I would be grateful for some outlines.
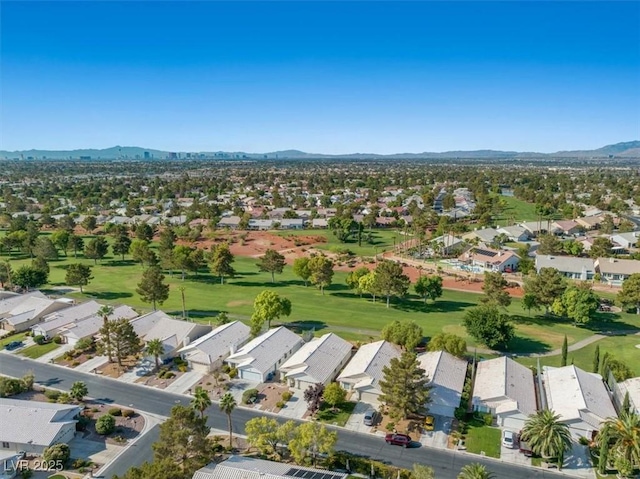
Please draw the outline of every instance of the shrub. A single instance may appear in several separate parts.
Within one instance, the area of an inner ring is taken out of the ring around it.
[[[30,479],[32,478],[34,473],[32,469],[26,468],[28,469],[22,469],[21,474],[21,478],[24,479]]]
[[[586,437],[582,436],[580,436],[578,441],[580,445],[586,446],[589,445],[589,441]]]
[[[71,364],[72,367],[76,367],[80,365],[80,362],[76,360],[74,360]]]
[[[249,389],[244,391],[242,397],[242,403],[245,404],[250,404],[257,399],[258,394],[258,390],[254,388],[253,389]]]
[[[110,415],[111,414],[107,414],[100,417],[96,422],[95,428],[97,433],[102,435],[106,435],[111,433],[115,428],[116,422],[114,416]]]
[[[93,346],[93,342],[91,338],[82,338],[76,343],[75,348],[79,351],[83,351],[88,349],[92,347]]]
[[[92,462],[90,460],[82,459],[77,459],[73,461],[72,465],[73,469],[79,469],[85,467],[91,466]]]
[[[94,407],[89,410],[94,413],[95,413],[99,412],[99,408]]]
[[[231,368],[228,373],[229,377],[232,379],[236,377],[237,377],[238,373],[237,368],[233,367],[235,368]]]
[[[53,338],[53,342],[56,344],[62,344],[62,338],[58,335],[57,335]]]
[[[171,371],[167,371],[164,376],[165,379],[171,379],[171,378],[175,377],[175,373]]]
[[[29,391],[33,390],[34,380],[35,382],[35,377],[34,372],[30,371],[22,377],[22,381],[23,387],[25,391]]]
[[[72,402],[72,399],[68,393],[61,393],[58,398],[57,401],[57,403],[64,404],[68,404]]]
[[[113,416],[122,416],[122,411],[120,408],[114,407],[115,408],[110,408],[107,413]]]
[[[282,393],[282,400],[285,401],[285,402],[290,400],[292,396],[292,394],[290,391],[286,391]]]
[[[392,432],[395,428],[395,423],[393,422],[389,422],[386,426],[386,430],[390,432]]]
[[[493,424],[493,415],[490,413],[484,413],[482,418],[485,425],[490,426]]]
[[[127,418],[131,417],[135,414],[134,410],[128,409],[123,409],[121,412],[123,417]]]
[[[24,391],[24,384],[22,380],[15,379],[11,378],[2,377],[0,380],[0,397],[7,397],[18,394]]]
[[[178,366],[178,370],[181,372],[187,372],[188,368],[189,367],[185,364],[181,364]]]
[[[223,364],[222,368],[221,369],[223,373],[228,374],[231,369],[231,367],[227,364]]]
[[[276,403],[276,407],[279,408],[283,408],[285,406],[285,402],[283,401],[279,401]]]
[[[35,335],[33,339],[36,344],[41,345],[45,343],[46,341],[45,337],[42,335]]]
[[[60,461],[62,464],[66,464],[70,457],[70,447],[66,444],[62,443],[60,444],[56,444],[52,446],[45,449],[43,455],[43,459],[48,462],[52,461],[56,462]]]
[[[90,415],[90,411],[89,413],[85,412],[84,415],[80,415],[78,418],[78,422],[76,424],[76,430],[78,431],[82,431],[86,430],[87,426],[89,425],[91,416]]]
[[[44,393],[46,398],[52,401],[57,401],[61,393],[59,391],[53,390],[46,390]]]

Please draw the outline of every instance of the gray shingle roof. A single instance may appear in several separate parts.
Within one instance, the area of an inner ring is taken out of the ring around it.
[[[0,300],[0,316],[8,314],[19,314],[24,311],[35,309],[34,301],[40,299],[48,299],[45,295],[39,291],[33,291],[33,292],[21,295],[11,296],[7,298]]]
[[[316,382],[325,383],[330,380],[337,367],[351,354],[352,344],[332,333],[328,333],[305,344],[284,363],[280,368],[281,371],[287,373],[286,376],[293,375],[307,377],[310,382]]]
[[[595,264],[593,259],[589,258],[580,258],[568,256],[544,255],[536,255],[535,262],[536,270],[538,271],[542,268],[547,267],[554,268],[563,273],[567,272],[570,273],[581,274],[584,272],[595,272]]]
[[[64,328],[60,333],[63,335],[69,335],[81,339],[97,334],[104,322],[104,318],[97,315],[92,315],[92,316],[78,321],[70,326]],[[131,307],[124,305],[115,308],[112,314],[108,318],[109,321],[122,318],[128,319],[132,319],[138,316],[138,314]]]
[[[95,301],[89,301],[62,310],[51,314],[44,317],[44,322],[37,325],[36,327],[41,330],[48,332],[56,330],[82,319],[95,315],[102,306]]]
[[[358,377],[362,375],[365,376],[356,383],[355,387],[371,386],[377,388],[379,380],[383,378],[383,368],[389,365],[390,360],[395,357],[400,357],[401,353],[398,347],[386,341],[379,341],[361,346],[354,356],[339,375],[338,380],[347,380],[351,377]]]
[[[467,369],[467,362],[443,351],[435,351],[422,354],[418,357],[421,368],[425,370],[425,375],[431,380],[429,384],[432,388],[430,392],[431,403],[433,404],[457,407],[460,405],[461,396],[464,386]]]
[[[249,457],[233,456],[218,464],[212,462],[206,466],[196,471],[192,479],[295,479],[300,476],[295,476],[291,475],[292,469],[308,472],[312,474],[304,475],[310,479],[346,479],[347,474],[278,462],[268,461]]]
[[[179,352],[186,353],[186,358],[193,361],[204,364],[210,364],[228,355],[232,346],[237,347],[245,343],[250,338],[250,328],[238,320],[230,323],[222,325],[214,330],[183,348]]]
[[[226,361],[236,364],[240,367],[244,366],[248,366],[264,374],[270,370],[284,355],[288,351],[302,344],[302,338],[285,327],[282,326],[271,330],[255,338],[244,346],[234,354],[228,357]]]

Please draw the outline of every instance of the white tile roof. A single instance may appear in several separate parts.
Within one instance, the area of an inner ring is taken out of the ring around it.
[[[421,368],[425,370],[426,375],[430,381],[429,385],[432,387],[430,394],[431,404],[453,407],[458,407],[460,404],[461,396],[464,386],[467,369],[467,362],[452,355],[444,351],[436,351],[419,355],[418,359]]]
[[[565,272],[581,274],[584,272],[595,272],[595,263],[593,259],[589,258],[581,258],[568,256],[546,255],[536,255],[535,262],[536,270],[539,272],[541,268],[547,267],[554,268],[561,272]]]
[[[640,261],[636,260],[612,258],[598,258],[596,264],[597,267],[602,274],[616,274],[628,276],[636,273],[640,273]]]
[[[619,383],[622,392],[622,396],[619,400],[622,402],[625,393],[629,393],[630,402],[635,408],[636,412],[640,414],[640,377],[634,377],[636,378],[631,378]]]
[[[328,333],[319,338],[316,338],[305,344],[284,363],[281,365],[280,369],[287,377],[294,376],[298,378],[305,378],[306,381],[313,382],[325,383],[331,380],[335,371],[351,353],[352,345],[348,342],[333,333]]]
[[[230,323],[222,325],[207,334],[181,349],[179,352],[186,353],[185,358],[202,364],[212,364],[221,358],[225,358],[229,353],[231,347],[238,347],[244,344],[250,337],[250,328],[238,320]]]
[[[349,379],[356,380],[355,388],[359,388],[370,386],[374,388],[378,387],[379,380],[383,378],[383,368],[389,365],[391,359],[400,357],[401,353],[398,347],[388,342],[383,340],[361,346],[349,363],[346,366],[338,377],[338,381],[349,382]]]
[[[65,405],[12,399],[0,398],[0,441],[5,442],[23,444],[31,443],[37,446],[50,446],[64,426],[77,421],[72,418],[81,412],[80,407],[73,405]]]
[[[617,416],[609,395],[600,375],[594,373],[590,373],[571,365],[559,368],[543,367],[543,374],[544,386],[548,409],[552,410],[561,416],[561,420],[568,421],[581,419],[595,428],[599,427],[601,422],[607,418]]]
[[[9,314],[19,314],[22,312],[35,309],[35,301],[39,300],[48,299],[44,294],[39,291],[33,291],[33,292],[21,295],[11,296],[4,299],[0,300],[0,317]]]
[[[211,328],[205,325],[174,318],[161,311],[157,311],[141,316],[135,319],[131,322],[138,336],[147,342],[154,339],[160,339],[164,345],[165,353],[174,349],[185,342],[186,338],[195,339],[192,335],[194,330],[206,328]]]
[[[102,305],[94,301],[88,301],[53,313],[44,317],[44,322],[37,324],[34,328],[36,327],[40,330],[47,332],[56,330],[82,319],[95,315],[102,306]]]
[[[241,348],[235,354],[228,356],[227,361],[234,364],[238,364],[238,367],[250,367],[262,373],[269,372],[272,367],[283,357],[285,353],[303,343],[302,338],[285,327],[281,326],[270,330],[254,339]]]
[[[306,472],[305,477],[309,479],[347,479],[347,474],[301,466],[293,464],[269,461],[255,458],[232,455],[226,460],[218,464],[213,462],[195,472],[192,479],[300,479],[301,473]],[[293,470],[301,471],[295,476],[293,476]]]
[[[79,339],[92,336],[98,333],[104,322],[104,318],[96,314],[84,319],[78,321],[69,326],[62,328],[59,334],[77,338]],[[107,317],[109,321],[122,318],[128,319],[132,319],[138,316],[137,312],[130,307],[125,305],[114,307],[113,313]]]
[[[499,358],[478,362],[473,392],[473,403],[483,402],[488,403],[497,403],[496,412],[508,412],[517,410],[526,415],[536,413],[536,395],[532,370],[504,356]]]

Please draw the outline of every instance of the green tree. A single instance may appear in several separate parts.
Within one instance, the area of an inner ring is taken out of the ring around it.
[[[298,427],[295,436],[289,443],[289,448],[294,459],[298,464],[302,464],[307,456],[311,455],[313,466],[317,466],[317,458],[319,454],[332,454],[337,440],[337,433],[333,431],[329,431],[324,425],[318,422],[305,422]]]
[[[54,260],[58,258],[58,252],[53,242],[47,237],[40,237],[36,239],[33,250],[35,256],[47,260]]]
[[[394,321],[384,326],[381,332],[381,337],[385,340],[400,346],[406,351],[411,351],[415,349],[418,344],[422,341],[423,335],[423,329],[413,321],[404,321],[394,320]]]
[[[27,290],[41,286],[48,282],[48,273],[37,267],[27,265],[23,265],[16,270],[12,278],[12,283]]]
[[[559,470],[563,466],[565,452],[571,449],[572,445],[571,437],[568,426],[560,421],[560,415],[555,415],[553,411],[545,409],[539,411],[528,418],[523,428],[521,436],[522,440],[528,442],[533,452],[545,458],[556,458]]]
[[[181,279],[184,281],[185,277],[186,270],[191,269],[191,256],[192,248],[184,245],[177,245],[172,251],[172,265],[181,271]]]
[[[375,276],[376,288],[382,295],[386,296],[386,306],[388,309],[391,296],[403,297],[407,293],[410,282],[409,278],[404,274],[401,264],[390,261],[384,260],[379,262],[375,270]]]
[[[193,408],[199,412],[201,419],[204,419],[204,411],[211,406],[212,402],[207,391],[200,386],[196,386],[193,397],[190,404]]]
[[[567,287],[565,279],[557,269],[553,268],[541,268],[539,272],[525,279],[524,288],[525,294],[530,294],[534,296],[537,303],[545,308],[545,313],[548,314],[549,309],[556,299],[561,297]]]
[[[151,256],[152,251],[151,250],[148,242],[144,240],[136,239],[130,243],[129,250],[133,260],[139,262],[142,267],[148,261]]]
[[[592,258],[607,258],[611,256],[612,252],[613,245],[610,239],[605,237],[598,237],[593,240],[593,244],[589,250],[589,256]]]
[[[442,277],[433,275],[435,276],[420,276],[415,284],[414,289],[419,296],[424,299],[425,305],[428,298],[435,302],[437,298],[441,297],[443,293],[443,281]]]
[[[149,242],[153,240],[153,236],[154,232],[152,226],[146,223],[141,223],[136,226],[135,231],[135,235],[137,239]]]
[[[124,257],[130,250],[132,242],[127,233],[116,236],[112,244],[112,251],[114,255],[121,255],[122,260],[124,261]]]
[[[154,453],[154,462],[168,461],[169,464],[176,464],[181,472],[182,476],[176,476],[180,479],[190,478],[196,470],[210,462],[214,456],[214,450],[208,436],[210,429],[206,424],[206,418],[201,418],[193,408],[177,405],[172,408],[170,418],[160,425],[160,433],[158,441],[153,445]]]
[[[323,394],[323,398],[325,402],[331,406],[333,411],[335,411],[337,405],[341,404],[345,401],[347,392],[336,382],[331,382],[325,389]]]
[[[0,287],[4,289],[6,285],[12,285],[13,270],[9,261],[0,261]]]
[[[538,239],[540,244],[537,250],[538,254],[555,255],[561,253],[563,249],[562,243],[558,237],[552,234],[543,234],[545,235],[540,235]]]
[[[508,316],[500,311],[495,305],[483,305],[466,311],[463,322],[468,334],[478,341],[484,344],[490,348],[504,348],[514,336],[514,327]]]
[[[46,448],[43,453],[43,459],[48,462],[52,462],[55,463],[59,461],[64,465],[66,465],[70,458],[71,453],[70,448],[67,444],[63,443],[59,443]]]
[[[264,290],[254,299],[254,312],[251,318],[251,332],[253,336],[257,336],[262,329],[265,322],[267,323],[267,329],[269,329],[273,320],[278,319],[282,316],[289,316],[291,313],[291,304],[290,300],[284,297],[280,297],[277,293],[269,290]]]
[[[497,272],[484,272],[484,280],[482,288],[484,295],[481,299],[482,302],[486,304],[491,304],[507,308],[511,303],[511,298],[509,294],[506,290],[508,283],[501,273]]]
[[[111,433],[115,430],[116,423],[114,415],[109,414],[105,414],[97,419],[95,426],[96,432],[101,435],[107,435]]]
[[[234,257],[231,253],[228,244],[224,243],[212,248],[210,259],[210,266],[212,273],[220,277],[221,284],[224,284],[224,276],[231,277],[235,276],[235,271],[231,264],[234,262]]]
[[[587,284],[581,285],[570,285],[564,292],[561,297],[556,299],[552,305],[552,311],[559,316],[565,316],[573,320],[575,324],[586,324],[594,317],[599,305],[599,299],[595,293],[591,290],[591,286]]]
[[[84,241],[82,237],[72,234],[71,234],[69,238],[69,248],[73,249],[74,254],[74,258],[77,258],[77,252],[80,251],[84,250]]]
[[[531,293],[525,293],[522,299],[522,307],[528,311],[529,316],[531,316],[531,310],[534,309],[539,310],[540,306],[535,295]]]
[[[164,353],[164,346],[162,340],[157,338],[148,341],[145,348],[147,354],[154,357],[156,371],[159,370],[160,364],[159,359]]]
[[[375,297],[381,295],[377,288],[376,275],[375,271],[370,271],[359,279],[359,287],[360,291],[366,292],[372,296],[373,302],[377,301]]]
[[[615,226],[612,215],[606,214],[603,219],[602,223],[600,225],[599,229],[601,233],[605,234],[609,234],[613,233]]]
[[[496,476],[494,474],[488,471],[484,465],[477,463],[472,463],[462,467],[461,471],[457,477],[459,479],[492,479]]]
[[[282,274],[285,264],[285,257],[279,253],[275,250],[271,249],[267,249],[264,254],[259,260],[257,264],[259,271],[263,272],[267,272],[271,274],[272,282],[273,284],[275,281],[275,273]]]
[[[219,402],[219,407],[222,412],[226,415],[228,420],[229,442],[229,447],[233,447],[233,433],[232,426],[231,415],[237,405],[236,401],[232,393],[228,392],[222,396]]]
[[[169,285],[164,283],[164,276],[158,266],[151,266],[143,272],[141,281],[138,283],[136,291],[140,296],[142,301],[148,303],[152,303],[154,311],[156,309],[156,303],[161,305],[169,298]]]
[[[125,318],[120,318],[113,320],[105,322],[100,330],[100,338],[97,344],[100,351],[106,351],[109,347],[119,366],[122,367],[122,360],[128,357],[136,354],[142,351],[142,344],[130,321]]]
[[[360,279],[368,274],[369,274],[369,269],[365,267],[361,267],[349,273],[346,278],[346,283],[350,289],[355,290],[361,296],[363,291],[360,287]]]
[[[114,307],[107,305],[103,305],[97,312],[98,315],[103,318],[103,322],[102,329],[106,333],[101,339],[97,346],[99,351],[103,355],[107,355],[109,363],[113,362],[113,350],[111,344],[108,324],[109,318],[114,312]]]
[[[307,286],[309,278],[311,277],[311,272],[309,269],[309,257],[301,257],[295,259],[293,263],[293,273],[304,281],[305,287]]]
[[[81,381],[77,381],[72,384],[69,394],[72,398],[79,402],[83,401],[83,400],[88,394],[88,389],[85,383]]]
[[[429,351],[445,351],[457,357],[465,357],[467,350],[467,346],[466,342],[462,337],[449,333],[438,333],[430,339],[427,347]]]
[[[617,295],[617,301],[626,308],[633,307],[636,309],[636,314],[640,315],[640,273],[633,273],[622,283],[622,288]]]
[[[423,411],[429,399],[429,389],[427,385],[429,381],[425,374],[425,370],[421,368],[416,355],[410,352],[405,352],[398,358],[392,358],[387,366],[383,367],[383,377],[379,383],[381,392],[380,401],[388,407],[392,418],[400,420]]]
[[[256,448],[261,453],[265,455],[277,454],[277,448],[279,440],[278,430],[281,427],[275,419],[263,416],[253,418],[246,422],[245,427],[245,432],[247,437],[247,441],[251,446]]]
[[[597,343],[595,350],[594,351],[593,363],[592,370],[594,373],[598,373],[600,365],[600,347]]]
[[[615,459],[621,458],[630,463],[634,469],[640,467],[640,417],[637,413],[622,410],[619,417],[612,417],[607,419],[602,426],[597,437],[599,444],[607,444],[609,451],[609,456]]]
[[[59,249],[64,252],[65,256],[67,256],[67,251],[69,247],[70,233],[66,230],[58,230],[51,234],[51,239],[54,245]]]
[[[90,240],[85,247],[84,252],[84,256],[89,259],[93,259],[96,265],[98,260],[102,260],[108,251],[108,244],[105,238],[101,237],[97,237]]]
[[[91,268],[89,265],[85,265],[81,263],[75,263],[68,265],[66,272],[65,279],[66,284],[72,286],[79,286],[82,294],[83,292],[83,287],[89,284],[89,283],[93,278],[91,274]]]
[[[567,365],[568,345],[567,337],[565,333],[562,346],[561,359],[561,367],[563,367]]]
[[[433,468],[420,464],[414,463],[411,472],[411,479],[435,479],[435,476]]]
[[[309,271],[311,272],[310,279],[311,283],[320,288],[322,294],[324,295],[324,288],[329,286],[331,284],[334,273],[333,268],[333,262],[329,259],[321,255],[317,255],[310,258],[308,265]]]
[[[97,220],[95,216],[89,215],[83,219],[81,225],[90,235],[96,228],[97,226]]]

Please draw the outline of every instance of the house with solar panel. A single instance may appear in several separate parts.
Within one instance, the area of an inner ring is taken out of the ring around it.
[[[320,383],[326,386],[333,381],[341,370],[351,357],[352,344],[332,333],[328,333],[319,338],[315,338],[305,344],[286,361],[280,367],[280,373],[292,389],[305,390],[316,383]]]
[[[278,462],[269,461],[250,457],[238,456],[232,455],[227,459],[219,463],[213,462],[195,472],[192,479],[346,479],[348,475],[347,473],[336,472]]]
[[[474,247],[459,256],[458,259],[463,265],[467,265],[478,268],[488,272],[515,272],[521,259],[516,254],[511,251],[497,250],[486,247]]]

